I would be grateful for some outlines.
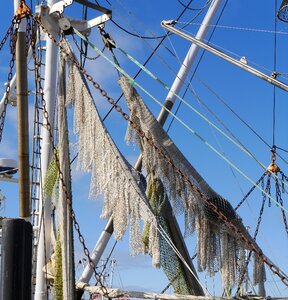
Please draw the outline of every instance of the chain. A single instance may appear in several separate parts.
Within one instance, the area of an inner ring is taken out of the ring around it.
[[[276,199],[279,204],[283,207],[283,202],[281,190],[278,180],[277,179],[275,183],[276,195]],[[288,237],[288,226],[287,221],[286,214],[283,208],[281,208],[281,211],[284,224],[285,230]]]
[[[39,64],[37,64],[37,59],[35,51],[35,40],[33,40],[32,45],[33,53],[33,57],[35,64],[35,74],[37,82],[38,82],[40,98],[41,98],[43,110],[43,115],[46,122],[45,126],[48,131],[51,144],[57,167],[60,181],[61,181],[62,187],[70,212],[74,227],[78,235],[78,238],[83,248],[84,253],[88,260],[89,264],[93,271],[96,279],[100,284],[105,296],[109,298],[108,291],[106,287],[101,283],[101,278],[97,272],[95,264],[91,258],[90,253],[85,243],[84,237],[81,232],[79,223],[77,221],[75,212],[72,206],[71,198],[68,191],[67,186],[65,182],[63,173],[60,166],[59,158],[57,154],[57,151],[54,139],[52,127],[49,121],[49,115],[46,106],[46,101],[44,97],[44,91],[42,87],[41,81],[41,77],[39,71]],[[37,19],[34,20],[39,24]]]
[[[29,48],[31,41],[32,37],[31,36],[32,32],[31,31],[31,17],[30,19],[28,15],[26,18],[27,19],[26,26],[26,44],[25,53],[27,58],[28,54]]]
[[[18,19],[14,17],[12,20],[12,24],[7,32],[8,35],[5,40],[5,42],[10,34],[10,45],[11,59],[9,65],[9,71],[7,79],[5,94],[3,111],[2,112],[0,116],[0,144],[2,140],[3,131],[4,127],[4,123],[6,115],[7,106],[9,101],[9,96],[11,88],[10,86],[13,75],[14,74],[12,74],[15,63],[16,57],[16,50],[17,34],[19,29],[19,25],[22,19]],[[15,29],[13,30],[14,26],[15,24]]]
[[[261,260],[270,268],[272,272],[278,276],[284,284],[288,287],[288,276],[270,261],[268,257],[264,255],[262,251],[253,243],[251,241],[237,226],[224,215],[214,203],[212,203],[206,195],[202,193],[200,189],[192,183],[188,176],[184,174],[180,168],[176,166],[171,158],[167,156],[163,149],[159,148],[150,137],[147,137],[145,133],[139,128],[137,124],[130,120],[129,115],[122,110],[122,109],[93,78],[91,75],[87,74],[87,71],[82,67],[80,65],[73,55],[68,53],[53,36],[41,23],[40,19],[36,17],[36,21],[42,29],[48,36],[60,49],[67,57],[78,69],[86,78],[100,93],[115,109],[125,120],[129,122],[132,128],[135,129],[141,138],[145,139],[149,145],[153,147],[159,155],[164,158],[169,165],[179,174],[184,182],[190,187],[192,191],[198,194],[201,198],[218,216],[220,220],[227,224],[234,233],[246,244],[247,248],[251,250],[256,253]]]
[[[11,34],[13,31],[14,26],[15,22],[14,24],[15,16],[12,20],[11,24],[6,33],[4,37],[0,43],[0,51],[6,42],[8,38]]]
[[[259,215],[257,222],[256,228],[253,237],[253,238],[256,242],[257,235],[258,235],[261,222],[265,206],[266,200],[267,200],[267,196],[264,194],[262,203]],[[248,269],[249,262],[250,262],[252,254],[252,251],[249,251],[249,253],[245,263],[245,267],[243,270],[242,274],[240,275],[240,279],[238,285],[238,287],[236,293],[237,294],[239,293],[240,289]],[[262,180],[264,178],[263,176]],[[262,183],[264,183],[263,180]]]
[[[239,203],[235,208],[235,211],[237,211],[240,207],[250,195],[254,190],[260,183],[261,182],[262,182],[264,178],[267,174],[267,172],[265,172],[255,184],[248,192]]]

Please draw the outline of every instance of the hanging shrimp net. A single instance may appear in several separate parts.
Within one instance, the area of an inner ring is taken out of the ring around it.
[[[82,171],[91,172],[90,198],[95,199],[99,194],[103,194],[104,198],[104,203],[101,218],[108,218],[113,217],[114,236],[118,240],[122,238],[129,224],[130,226],[130,252],[132,256],[144,252],[141,229],[141,220],[151,222],[151,227],[149,233],[149,247],[148,251],[152,258],[153,265],[159,267],[159,241],[157,233],[157,222],[155,216],[151,210],[144,190],[140,183],[140,176],[138,172],[134,170],[122,155],[107,131],[99,115],[84,77],[76,66],[68,59],[76,60],[67,42],[62,40],[62,46],[65,50],[64,55],[68,65],[67,104],[74,106],[74,130],[78,137],[78,149],[77,168]],[[68,57],[65,53],[70,53]]]
[[[219,218],[219,214],[228,219],[246,239],[261,253],[261,250],[247,231],[238,215],[237,215],[229,202],[214,191],[187,160],[169,137],[144,103],[135,89],[127,78],[122,77],[119,82],[127,102],[128,107],[131,113],[129,117],[134,126],[129,125],[127,132],[126,139],[130,143],[139,145],[142,154],[143,166],[147,171],[148,174],[152,173],[162,181],[166,192],[170,200],[175,216],[184,213],[185,221],[185,230],[184,235],[193,234],[196,230],[197,236],[197,247],[198,271],[206,271],[210,276],[214,276],[216,272],[220,271],[224,287],[229,288],[238,284],[240,275],[245,267],[245,251],[246,247],[244,244],[227,224]],[[261,283],[257,281],[265,280],[263,262],[259,260],[254,260],[255,267],[254,282]],[[188,177],[191,185],[184,181],[182,176],[175,169],[164,157],[164,155]],[[134,127],[141,129],[149,140],[142,137]],[[165,266],[168,270],[164,273],[173,271],[173,264]],[[157,148],[151,146],[151,140]],[[217,213],[210,206],[216,207]],[[166,250],[161,248],[161,255]]]
[[[277,17],[282,21],[287,22],[288,22],[288,0],[283,0],[281,5],[278,11]]]
[[[158,223],[165,232],[167,236],[159,235],[160,247],[160,264],[163,270],[169,281],[173,287],[175,293],[188,295],[193,294],[199,295],[198,291],[193,289],[189,284],[189,281],[183,269],[183,265],[181,263],[179,258],[168,243],[167,238],[171,239],[172,234],[170,226],[171,218],[171,213],[169,214],[171,210],[168,198],[164,188],[163,184],[160,179],[154,177],[152,173],[148,177],[147,189],[146,193],[157,220]],[[143,241],[146,248],[148,248],[149,244],[148,234],[150,225],[149,222],[146,222],[145,227],[143,234]]]

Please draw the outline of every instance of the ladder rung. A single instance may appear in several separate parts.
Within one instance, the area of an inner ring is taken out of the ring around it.
[[[40,167],[31,166],[32,169],[36,169],[40,170]]]

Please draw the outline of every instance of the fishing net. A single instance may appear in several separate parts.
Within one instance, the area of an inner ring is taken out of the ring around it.
[[[288,0],[283,0],[278,12],[277,17],[281,20],[285,22],[288,22]]]
[[[54,154],[49,164],[44,181],[43,192],[44,190],[44,196],[49,198],[52,196],[54,188],[57,183],[58,173],[58,169],[57,167],[55,155]],[[59,156],[59,152],[57,149],[57,156]]]
[[[203,196],[216,206],[219,212],[223,214],[241,233],[260,253],[261,250],[246,230],[241,220],[235,212],[229,202],[215,192],[188,161],[183,155],[157,121],[144,103],[139,95],[127,78],[122,77],[119,82],[127,102],[130,112],[130,119],[137,127],[141,129],[150,140],[186,175],[196,188],[202,192],[202,195],[195,190],[192,190],[183,180],[181,176],[149,142],[144,138],[131,126],[128,127],[126,139],[131,143],[138,144],[141,150],[143,161],[143,165],[148,174],[153,172],[157,178],[161,180],[172,204],[175,215],[185,212],[185,234],[192,234],[197,228],[197,247],[198,267],[199,271],[205,271],[211,276],[220,270],[224,287],[231,287],[238,283],[240,273],[244,267],[244,258],[245,248],[243,244],[229,227],[219,218],[218,214],[212,210],[210,205],[203,201]],[[264,272],[263,263],[255,259],[256,272]],[[255,282],[260,280],[265,277],[255,273]]]
[[[188,295],[194,293],[190,286],[186,276],[179,258],[170,246],[165,238],[161,235],[159,236],[160,246],[160,264],[164,272],[174,289],[175,293]],[[169,238],[171,239],[171,233],[169,223],[171,221],[165,212],[169,209],[170,204],[169,204],[167,195],[162,182],[151,174],[148,177],[148,184],[146,192],[148,198],[152,209],[157,218],[158,224],[162,227]],[[149,241],[147,238],[147,234],[149,230],[150,223],[146,221],[143,236],[144,244],[146,248],[149,246]]]
[[[68,102],[74,106],[74,130],[78,137],[78,151],[77,168],[81,170],[91,172],[90,198],[96,198],[101,192],[104,196],[104,203],[101,218],[108,218],[113,216],[114,235],[117,240],[122,238],[129,224],[130,226],[130,254],[135,255],[144,252],[142,239],[141,220],[150,221],[151,225],[149,232],[149,249],[147,250],[152,257],[152,262],[154,266],[159,267],[159,241],[156,228],[157,224],[156,218],[149,208],[149,203],[146,197],[145,192],[140,183],[141,179],[139,173],[132,168],[122,155],[114,143],[101,120],[91,95],[84,77],[70,60],[67,60],[69,67],[68,95],[67,96]],[[71,56],[71,51],[66,43],[62,45],[69,51]]]

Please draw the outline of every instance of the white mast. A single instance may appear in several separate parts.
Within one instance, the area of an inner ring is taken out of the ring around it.
[[[164,105],[166,107],[169,109],[174,105],[176,99],[176,95],[179,95],[182,87],[189,73],[199,51],[200,47],[194,43],[193,43],[190,48],[182,64],[167,96]],[[195,38],[201,41],[204,39],[209,29],[209,27],[213,21],[216,14],[223,0],[214,0],[211,4],[196,35]],[[168,112],[163,108],[162,108],[159,114],[157,120],[161,123],[159,124],[164,124],[168,116]]]
[[[44,199],[42,190],[43,186],[43,181],[45,177],[51,156],[51,147],[48,130],[45,126],[46,121],[43,117],[42,137],[41,156],[42,182],[40,184],[40,198],[39,239],[37,250],[36,284],[35,291],[35,300],[44,300],[47,296],[47,291],[45,275],[42,268],[45,266],[50,255],[50,244],[51,222],[51,199],[47,198]],[[45,76],[44,89],[44,98],[46,101],[46,107],[49,117],[49,121],[52,129],[54,126],[54,115],[56,95],[57,62],[58,48],[52,40],[47,35],[46,40]],[[57,0],[48,0],[47,3],[50,8]]]
[[[178,94],[196,58],[199,48],[196,44],[192,44],[181,67],[171,88],[174,92]],[[113,233],[113,220],[111,217],[96,244],[91,254],[91,258],[96,266],[97,265],[107,245],[110,238]],[[204,39],[222,1],[223,0],[214,0],[211,4],[205,17],[196,35],[199,40],[203,40]],[[88,283],[93,273],[91,266],[87,264],[83,273],[79,280],[79,281],[83,282]],[[168,93],[164,106],[171,109],[176,99],[175,95],[170,92]],[[162,109],[159,114],[157,119],[162,126],[167,119],[168,113],[165,109]],[[142,158],[140,156],[135,166],[136,170],[141,164]]]

